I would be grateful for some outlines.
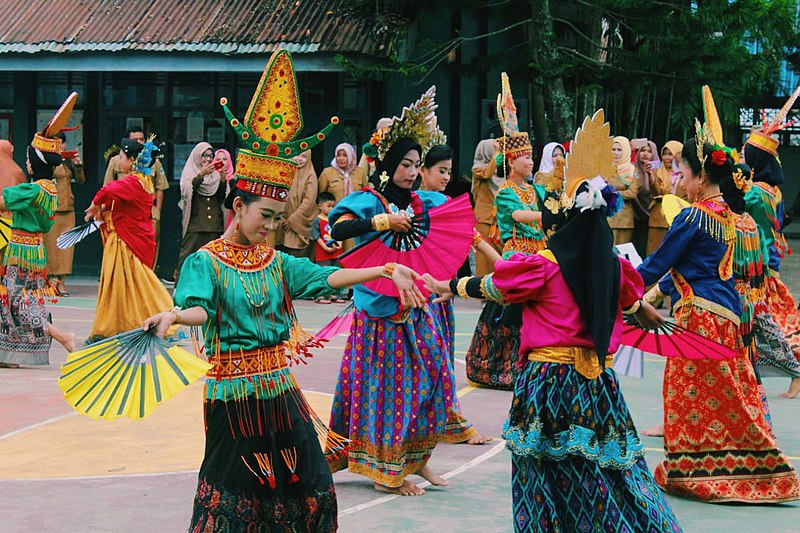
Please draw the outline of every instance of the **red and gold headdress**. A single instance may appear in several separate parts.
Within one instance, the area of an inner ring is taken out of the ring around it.
[[[800,95],[800,84],[771,122],[767,122],[765,110],[762,110],[762,123],[761,130],[756,130],[751,133],[746,142],[751,145],[777,157],[777,152],[780,142],[772,136],[772,134],[788,127],[795,123],[796,120],[786,121],[786,118],[793,105]]]
[[[337,117],[332,117],[330,123],[315,135],[300,139],[295,139],[303,126],[302,116],[295,73],[290,53],[285,50],[276,50],[269,59],[243,121],[238,120],[227,106],[227,98],[221,98],[220,102],[229,121],[236,133],[239,146],[235,171],[237,179],[236,188],[261,196],[285,202],[295,176],[297,165],[291,158],[321,143],[339,121]]]
[[[514,159],[520,156],[528,154],[532,154],[532,146],[527,132],[519,132],[519,126],[516,111],[517,111],[510,88],[510,83],[507,75],[504,71],[501,75],[501,92],[497,98],[497,116],[504,134],[504,136],[498,139],[501,151],[504,157],[510,159]]]
[[[57,153],[61,153],[61,139],[55,136],[60,132],[78,128],[65,128],[70,117],[78,97],[78,92],[73,92],[67,98],[41,131],[36,133],[31,143],[32,147],[42,152]]]

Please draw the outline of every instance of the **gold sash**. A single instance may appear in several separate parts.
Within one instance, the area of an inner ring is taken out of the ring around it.
[[[574,346],[570,347],[548,346],[534,349],[528,353],[528,360],[535,362],[550,362],[554,363],[574,365],[577,372],[589,379],[595,379],[605,370],[599,364],[595,349]],[[610,368],[613,363],[613,354],[608,354],[605,361],[605,368]]]

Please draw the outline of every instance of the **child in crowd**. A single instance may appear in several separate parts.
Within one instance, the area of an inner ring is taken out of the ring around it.
[[[331,227],[328,221],[328,215],[333,208],[336,202],[333,194],[325,191],[320,193],[317,198],[317,205],[319,210],[319,214],[314,220],[312,227],[312,238],[315,243],[315,262],[321,266],[339,266],[338,258],[343,252],[342,247],[342,243],[332,239],[331,234]],[[346,301],[335,293],[330,298],[326,297],[317,298],[314,302],[322,304],[339,303]]]

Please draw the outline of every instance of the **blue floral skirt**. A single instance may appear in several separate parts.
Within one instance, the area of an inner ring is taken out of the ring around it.
[[[608,369],[592,381],[577,373],[572,365],[536,362],[528,362],[517,378],[512,405],[503,435],[512,454],[512,489],[515,531],[593,531],[678,532],[680,528],[669,504],[650,473],[643,457],[644,451],[613,370]]]

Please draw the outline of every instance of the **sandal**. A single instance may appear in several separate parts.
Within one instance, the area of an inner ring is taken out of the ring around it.
[[[331,304],[332,302],[331,300],[323,299],[319,299],[315,300],[315,303],[320,304]]]

